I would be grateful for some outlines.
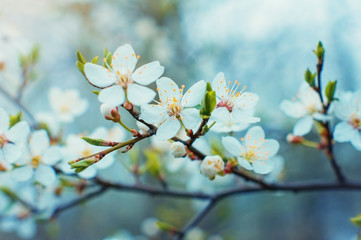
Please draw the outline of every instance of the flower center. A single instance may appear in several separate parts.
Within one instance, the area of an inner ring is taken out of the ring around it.
[[[220,97],[220,101],[217,105],[217,107],[226,107],[230,113],[232,110],[235,106],[234,106],[237,99],[238,98],[240,97],[246,88],[246,86],[244,86],[242,90],[238,92],[238,88],[239,88],[241,84],[237,81],[236,80],[230,89],[228,86],[223,87],[225,88],[226,95],[222,95],[218,97]],[[228,85],[232,84],[231,83],[229,80]],[[220,88],[218,87],[217,87],[218,89]]]
[[[182,107],[179,103],[178,99],[176,99],[176,97],[171,98],[173,99],[167,99],[167,105],[168,115],[170,116],[179,117],[179,115],[183,108]]]
[[[226,107],[229,112],[232,112],[233,106],[234,108],[234,103],[229,99],[221,99],[221,100],[217,105],[216,107],[218,108],[219,107]]]
[[[120,73],[119,69],[118,71],[116,71],[117,80],[117,84],[121,85],[123,88],[127,88],[128,84],[134,83],[133,82],[133,81],[131,77],[131,73],[129,72],[128,74],[124,74]]]
[[[32,165],[34,169],[38,167],[41,162],[41,156],[39,155],[34,156],[31,160],[31,165]]]
[[[356,129],[361,129],[361,119],[355,116],[352,116],[350,122],[351,126]]]

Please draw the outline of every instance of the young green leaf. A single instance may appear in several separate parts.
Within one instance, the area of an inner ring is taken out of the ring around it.
[[[333,81],[328,82],[328,83],[325,89],[325,93],[327,98],[329,102],[333,102],[331,101],[335,100],[334,95],[336,90],[337,80]]]
[[[77,58],[79,62],[83,63],[83,66],[86,62],[86,61],[81,52],[78,50],[77,53]]]
[[[87,137],[82,137],[83,140],[92,145],[97,146],[109,146],[106,143],[103,139],[95,139]]]
[[[10,127],[14,126],[15,124],[21,121],[22,114],[21,110],[18,114],[14,115],[10,115]]]

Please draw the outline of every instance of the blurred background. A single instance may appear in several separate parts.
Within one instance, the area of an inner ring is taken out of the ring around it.
[[[250,91],[261,96],[255,113],[262,118],[260,125],[266,128],[266,137],[278,139],[281,143],[280,155],[284,158],[285,169],[282,173],[281,181],[334,180],[333,172],[322,152],[300,146],[290,146],[284,139],[296,121],[285,116],[279,109],[280,101],[295,97],[303,79],[304,71],[308,67],[315,72],[316,59],[312,51],[320,39],[326,49],[323,82],[337,79],[339,88],[345,90],[361,89],[361,4],[358,0],[351,1],[305,0],[301,2],[281,0],[264,1],[228,0],[224,1],[208,0],[193,1],[189,0],[104,0],[100,1],[82,0],[0,0],[0,69],[2,76],[0,83],[8,92],[12,92],[20,85],[21,71],[18,55],[28,53],[35,44],[40,47],[40,58],[35,70],[36,78],[24,89],[23,104],[33,113],[49,110],[48,91],[49,87],[59,87],[63,89],[77,89],[82,97],[87,98],[89,105],[88,111],[63,129],[65,133],[89,133],[98,126],[112,126],[99,114],[99,103],[90,86],[75,66],[77,49],[81,51],[89,62],[95,56],[102,56],[104,47],[113,52],[120,45],[130,43],[140,58],[138,66],[158,59],[165,68],[164,75],[187,87],[199,80],[211,81],[218,72],[223,71],[227,80],[238,80]],[[361,192],[314,192],[294,194],[288,193],[266,193],[233,197],[222,202],[202,221],[197,233],[200,239],[352,239],[359,230],[349,222],[349,218],[361,212],[360,198]],[[202,202],[111,192],[84,205],[65,212],[57,219],[39,226],[36,239],[102,239],[112,235],[123,236],[117,239],[130,239],[135,236],[146,235],[144,220],[153,217],[181,226],[203,206]],[[359,153],[348,144],[337,144],[335,148],[336,157],[349,179],[360,179],[361,163]],[[132,177],[118,164],[119,169],[103,173],[105,177],[112,176],[123,182],[133,182]],[[0,93],[0,106],[14,114],[18,109]],[[0,233],[0,239],[19,239],[15,234]],[[147,234],[149,239],[159,239],[163,236]],[[312,133],[310,138],[317,139],[317,135]]]

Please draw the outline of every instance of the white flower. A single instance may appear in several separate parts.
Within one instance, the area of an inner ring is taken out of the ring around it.
[[[161,76],[164,71],[164,67],[157,61],[149,63],[140,67],[135,72],[134,69],[137,62],[137,58],[132,47],[128,44],[126,44],[121,46],[114,52],[111,66],[108,66],[108,69],[102,66],[90,63],[86,63],[84,67],[85,75],[92,84],[98,87],[105,88],[100,91],[98,98],[100,102],[109,104],[115,106],[122,104],[127,99],[132,103],[136,105],[140,105],[148,103],[154,98],[155,92],[148,88],[140,85],[147,85],[153,82]]]
[[[299,91],[297,95],[298,100],[288,101],[290,100],[283,100],[280,105],[281,110],[287,115],[294,118],[300,118],[296,123],[293,129],[293,134],[297,136],[302,136],[310,132],[312,128],[313,123],[313,119],[324,121],[331,119],[320,112],[324,110],[318,93],[312,88],[308,84],[304,83],[301,86]]]
[[[229,125],[237,125],[238,122],[244,124],[259,122],[261,118],[253,117],[254,109],[258,101],[258,97],[256,94],[248,92],[244,92],[245,86],[242,91],[238,91],[240,84],[236,80],[233,85],[234,86],[230,86],[231,82],[226,82],[224,75],[221,71],[215,77],[212,82],[212,87],[216,93],[217,99],[217,108],[212,112],[212,116],[219,120],[219,119],[224,113],[224,109],[227,109],[231,114],[232,120],[230,120],[228,115],[227,117],[228,119],[222,122]],[[237,123],[229,123],[233,121]],[[229,130],[227,128],[223,130]]]
[[[229,112],[228,108],[222,107],[218,107],[220,108],[217,108],[213,111],[211,116],[211,120],[215,121],[214,125],[211,129],[211,131],[218,132],[236,132],[241,131],[245,129],[250,125],[246,124],[236,119],[234,119],[232,112]]]
[[[333,136],[336,142],[350,142],[357,150],[361,151],[361,90],[354,93],[347,92],[342,95],[339,99],[340,100],[335,102],[335,114],[338,118],[342,120],[341,122],[337,124],[334,130]]]
[[[29,125],[24,121],[19,122],[17,123],[9,129],[10,124],[9,120],[9,116],[4,109],[0,108],[0,159],[3,159],[9,163],[13,163],[20,159],[22,155],[22,148],[21,146],[25,141],[30,131]]]
[[[170,153],[171,153],[173,157],[177,158],[184,157],[186,154],[187,153],[185,147],[183,143],[179,142],[173,142],[170,146]]]
[[[275,156],[278,151],[279,147],[279,143],[275,140],[271,139],[265,139],[265,135],[263,129],[258,126],[249,129],[246,134],[245,138],[241,138],[241,144],[237,139],[233,137],[228,136],[222,138],[222,143],[226,150],[238,159],[238,163],[244,168],[248,170],[252,170],[260,174],[266,174],[272,171],[274,164],[272,157]]]
[[[159,95],[160,101],[157,105],[151,104],[143,105],[141,109],[141,114],[140,118],[151,124],[160,125],[157,131],[156,135],[158,139],[165,140],[169,139],[175,136],[181,127],[181,121],[187,129],[195,129],[200,125],[201,119],[199,115],[199,110],[192,108],[201,102],[201,100],[204,96],[206,83],[203,80],[196,83],[183,95],[184,84],[180,90],[174,81],[168,78],[164,77],[157,80],[157,90]]]
[[[49,99],[51,107],[55,113],[59,121],[64,122],[73,122],[74,117],[82,115],[86,110],[88,106],[88,102],[84,99],[81,99],[77,90],[73,89],[63,91],[58,88],[50,88]]]
[[[216,155],[217,156],[208,156],[204,158],[202,162],[200,167],[201,169],[201,174],[202,174],[207,177],[212,178],[214,178],[216,174],[224,169],[224,162],[220,156]]]
[[[45,130],[39,130],[32,133],[30,140],[30,151],[29,162],[24,166],[17,168],[13,170],[13,176],[19,181],[26,181],[35,175],[35,180],[45,186],[50,186],[54,184],[56,180],[56,175],[55,170],[51,167],[62,159],[61,151],[60,147],[56,146],[50,146],[50,141],[48,136]]]

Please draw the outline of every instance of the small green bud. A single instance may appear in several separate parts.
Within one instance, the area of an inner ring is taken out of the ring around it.
[[[96,64],[97,64],[98,60],[99,60],[99,56],[94,57],[91,61],[91,63]]]
[[[21,110],[18,114],[14,115],[10,115],[10,127],[14,126],[15,124],[21,121],[22,114]]]
[[[40,49],[39,45],[35,45],[32,49],[31,54],[30,52],[30,57],[32,64],[34,64],[38,61],[40,53]]]
[[[77,57],[78,61],[84,65],[86,62],[86,61],[81,52],[78,50],[77,53]]]
[[[318,59],[322,59],[323,61],[324,57],[324,53],[325,51],[324,49],[321,41],[319,41],[317,46],[315,51],[314,49],[313,51],[315,55],[316,55]]]
[[[101,91],[93,90],[92,89],[92,93],[93,93],[98,96],[100,92]]]
[[[304,76],[305,80],[309,85],[311,87],[315,87],[315,78],[317,73],[312,73],[307,67],[307,71],[306,69]]]
[[[108,146],[106,142],[104,141],[106,140],[100,139],[95,139],[86,137],[82,137],[83,140],[92,145],[97,146]]]
[[[69,162],[69,165],[70,163],[72,169],[75,169],[76,172],[80,172],[84,170],[98,161],[97,158],[93,157],[86,159],[76,162]]]
[[[84,64],[79,61],[77,61],[76,64],[77,67],[81,73],[85,76],[84,68]]]
[[[210,82],[207,82],[206,91],[206,92],[202,101],[201,104],[200,116],[204,119],[206,119],[210,118],[211,114],[214,109],[216,105],[216,93],[212,89]]]
[[[331,101],[335,100],[334,95],[336,90],[337,80],[333,81],[328,82],[328,83],[325,89],[325,93],[327,98],[329,102],[333,102]]]
[[[355,225],[359,227],[361,227],[361,214],[358,214],[356,217],[350,218],[350,221]]]

